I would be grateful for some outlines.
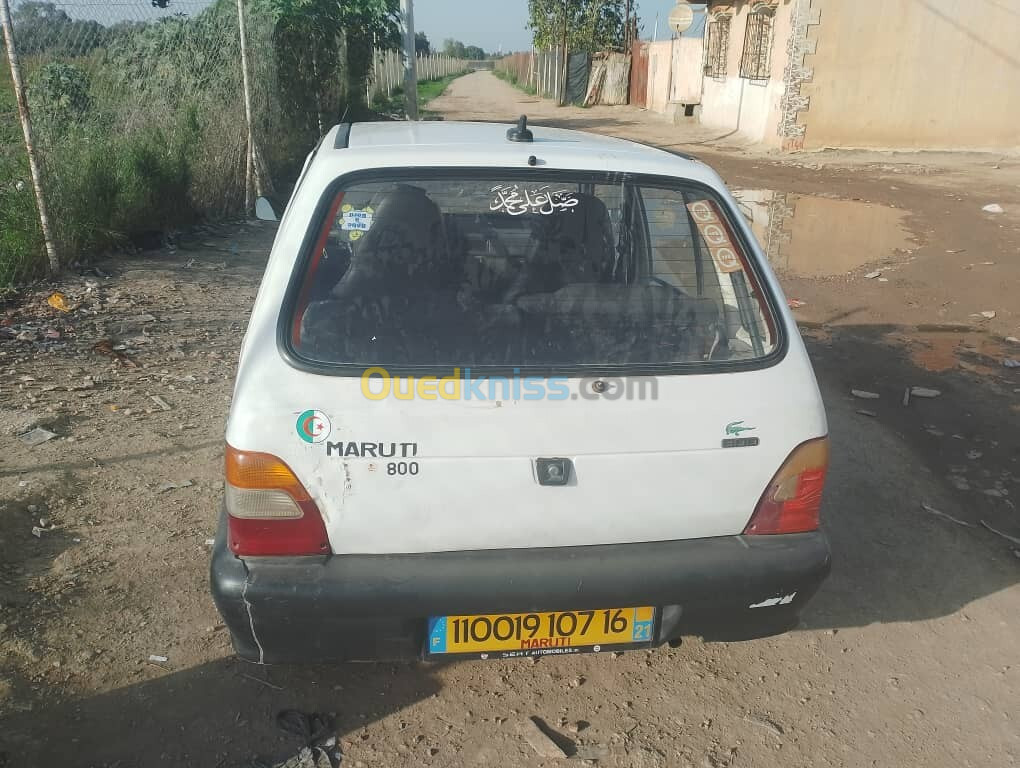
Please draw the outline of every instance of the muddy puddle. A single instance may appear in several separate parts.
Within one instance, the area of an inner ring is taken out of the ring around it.
[[[891,336],[903,344],[914,363],[927,371],[940,372],[955,369],[961,369],[984,375],[992,375],[1007,378],[1010,370],[1003,365],[1005,359],[1016,359],[1020,354],[1020,346],[1002,341],[985,333],[976,331],[968,333],[938,332],[923,332]]]
[[[739,189],[732,192],[774,268],[783,272],[806,277],[828,277],[846,274],[862,266],[893,258],[915,247],[911,233],[904,225],[906,211],[879,204],[765,190]]]

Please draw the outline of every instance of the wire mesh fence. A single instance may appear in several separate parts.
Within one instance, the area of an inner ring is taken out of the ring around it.
[[[389,99],[397,91],[403,88],[404,66],[404,59],[401,53],[392,51],[376,51],[373,58],[372,76],[367,83],[367,103],[369,107]],[[440,54],[431,54],[416,57],[417,78],[419,82],[429,82],[464,73],[469,69],[469,61]]]
[[[85,0],[59,0],[55,2],[15,2],[11,6],[15,48],[19,56],[46,199],[59,252],[70,258],[170,231],[202,217],[221,217],[243,208],[246,182],[247,130],[244,112],[237,3],[233,0],[172,0],[171,4]],[[283,124],[277,86],[273,23],[269,15],[247,14],[256,146],[271,147]],[[24,164],[8,138],[15,135],[16,113],[7,106],[11,85],[5,81],[0,126],[6,144],[0,164],[0,194],[25,193]],[[20,278],[34,260],[28,242],[0,242],[0,280]],[[264,169],[274,159],[259,157]]]
[[[495,62],[495,71],[505,79],[528,92],[542,97],[565,101],[570,104],[581,104],[585,100],[592,57],[584,52],[569,53],[568,66],[564,68],[564,56],[562,47],[553,49],[511,54]]]
[[[31,114],[35,149],[57,249],[64,263],[130,244],[150,246],[197,221],[236,215],[244,211],[252,177],[262,192],[289,185],[316,140],[352,109],[356,114],[372,97],[389,96],[402,83],[403,65],[397,50],[376,50],[398,45],[398,19],[388,5],[311,4],[309,8],[272,0],[10,0],[14,40]],[[5,61],[0,67],[0,288],[30,275],[46,263],[9,71]],[[419,60],[419,77],[425,81],[463,72],[465,62],[436,54]],[[239,32],[244,19],[252,130],[250,152]]]

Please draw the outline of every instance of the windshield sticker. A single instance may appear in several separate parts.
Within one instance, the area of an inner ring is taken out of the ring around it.
[[[373,224],[374,218],[374,209],[370,207],[362,209],[356,209],[349,204],[345,204],[342,208],[342,212],[340,226],[341,230],[348,232],[351,240],[357,240],[366,232],[370,230]]]
[[[706,200],[700,200],[687,204],[688,209],[702,237],[707,245],[718,270],[722,273],[733,273],[743,269],[735,247],[713,203]]]
[[[529,213],[551,215],[559,211],[572,209],[580,203],[576,194],[564,189],[551,191],[547,185],[534,190],[523,189],[516,185],[497,185],[490,190],[495,194],[490,206],[490,212],[504,212],[512,216],[517,216]]]

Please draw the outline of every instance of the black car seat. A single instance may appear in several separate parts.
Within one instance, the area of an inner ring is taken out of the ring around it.
[[[536,230],[533,237],[533,245],[526,257],[520,273],[504,295],[508,304],[521,295],[553,292],[571,283],[597,283],[611,281],[615,259],[615,249],[610,218],[605,204],[592,194],[572,193],[578,204],[572,208],[560,209],[551,215],[537,217]]]
[[[458,278],[453,275],[441,212],[438,206],[422,188],[400,184],[377,204],[371,226],[364,236],[352,246],[351,267],[331,292],[335,298],[342,299],[408,295],[443,288]]]

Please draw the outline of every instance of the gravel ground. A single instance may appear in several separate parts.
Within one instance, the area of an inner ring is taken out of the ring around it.
[[[834,571],[795,631],[780,637],[731,645],[687,641],[678,649],[512,662],[264,668],[236,661],[207,591],[207,561],[221,494],[222,438],[240,340],[274,232],[270,224],[248,224],[211,230],[180,242],[176,249],[102,262],[97,271],[37,286],[0,310],[0,766],[255,766],[297,755],[302,741],[278,729],[275,715],[286,709],[333,714],[346,766],[555,765],[567,759],[606,766],[1015,765],[1020,755],[1018,720],[1020,600],[1018,546],[984,529],[980,521],[1018,538],[1020,372],[1000,365],[1017,333],[1017,228],[1020,193],[988,169],[900,157],[893,165],[852,157],[774,158],[710,144],[705,152],[732,185],[899,206],[913,252],[876,253],[870,264],[828,279],[782,274],[788,295],[803,300],[804,328],[829,411],[834,453],[824,517],[834,551]],[[463,102],[500,120],[529,98],[484,74],[459,80],[434,107],[454,118]],[[625,135],[637,123],[652,141],[680,146],[675,127],[654,122],[655,133],[629,111],[559,110],[534,102],[526,111]],[[940,389],[941,397],[900,405],[903,388],[916,385]],[[56,436],[32,447],[18,438],[38,426]],[[887,284],[862,277],[877,264],[893,271]],[[997,220],[979,212],[993,197],[1007,209]],[[879,392],[882,399],[865,403],[849,395],[851,387]],[[65,294],[67,313],[46,303],[53,289]],[[549,736],[563,757],[542,757]],[[969,317],[990,308],[995,319]]]

